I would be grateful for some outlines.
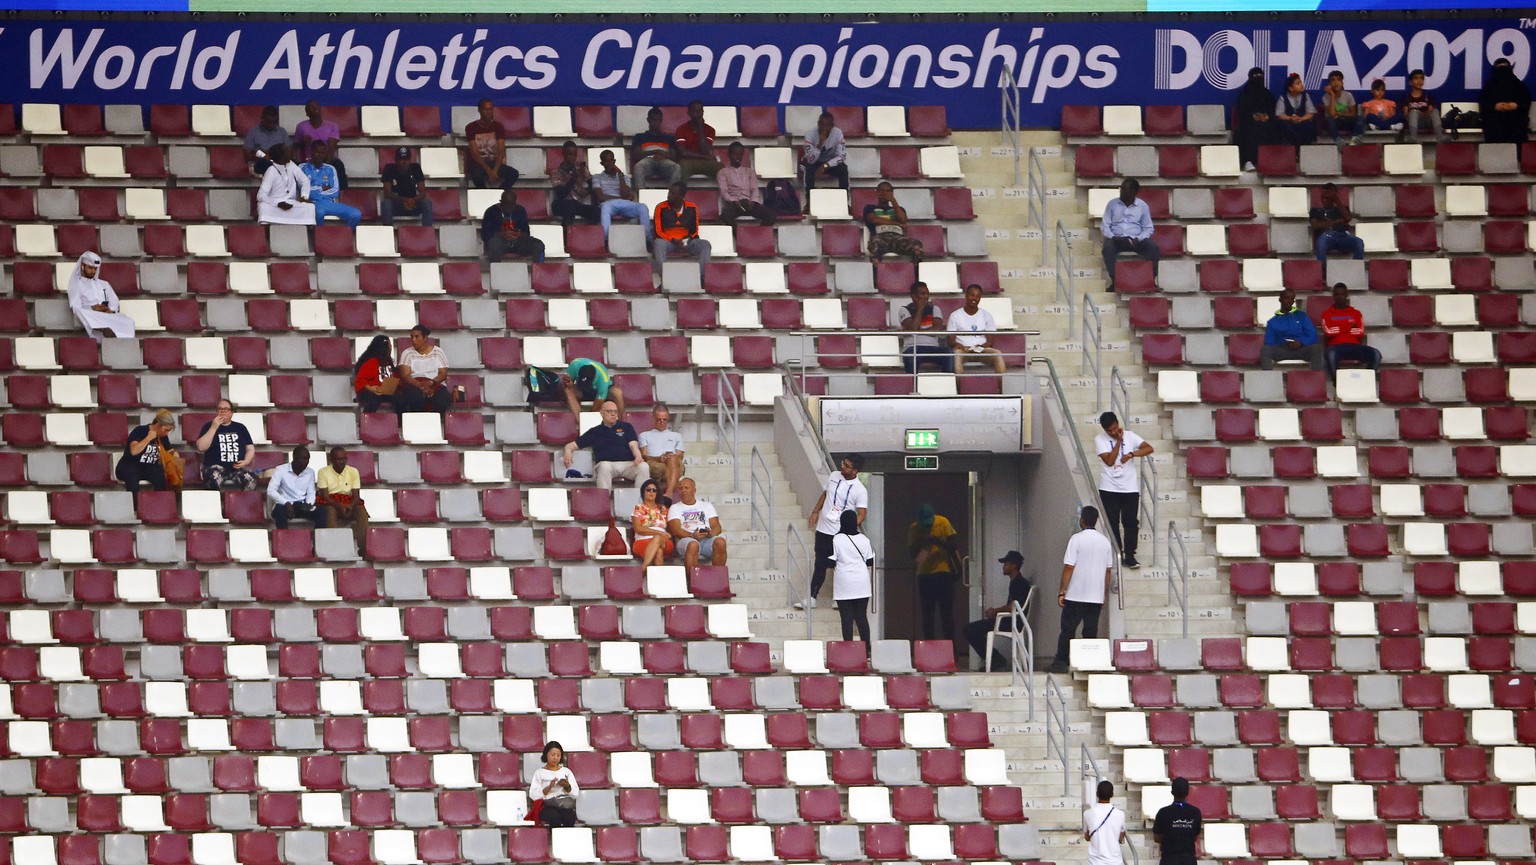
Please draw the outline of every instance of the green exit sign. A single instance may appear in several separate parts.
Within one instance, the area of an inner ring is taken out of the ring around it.
[[[907,429],[905,433],[905,450],[937,450],[939,446],[939,431],[935,429]]]
[[[934,455],[921,455],[917,456],[904,456],[906,470],[911,471],[930,471],[937,470],[939,466],[938,456]]]

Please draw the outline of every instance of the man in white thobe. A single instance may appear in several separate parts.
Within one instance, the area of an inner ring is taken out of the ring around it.
[[[67,291],[70,308],[90,336],[100,342],[106,332],[121,338],[133,338],[136,332],[135,321],[120,311],[119,299],[109,283],[97,277],[102,260],[97,253],[88,251],[81,255],[69,279]]]
[[[258,222],[265,223],[315,225],[315,207],[309,200],[309,181],[302,171],[290,161],[287,145],[276,145],[268,155],[273,164],[265,171],[257,197],[258,207]]]

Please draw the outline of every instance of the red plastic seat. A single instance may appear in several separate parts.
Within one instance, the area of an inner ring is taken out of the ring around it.
[[[1199,149],[1195,145],[1165,145],[1158,148],[1159,168],[1159,176],[1163,178],[1194,178],[1200,176]]]
[[[1477,162],[1477,145],[1473,143],[1455,142],[1441,142],[1435,148],[1435,172],[1441,176],[1465,176],[1479,173]]]
[[[1257,172],[1263,177],[1295,177],[1299,173],[1296,149],[1289,145],[1260,145],[1258,152]]]
[[[1203,446],[1186,449],[1186,470],[1191,477],[1206,479],[1225,479],[1228,475],[1226,447],[1216,446]]]
[[[1150,366],[1180,366],[1184,365],[1183,348],[1183,336],[1179,334],[1148,334],[1142,337],[1142,350],[1143,362]]]
[[[1064,105],[1062,109],[1061,122],[1061,134],[1068,136],[1100,136],[1104,134],[1102,123],[1100,105]]]
[[[1101,145],[1085,145],[1076,148],[1074,164],[1077,178],[1108,178],[1116,176],[1116,147]]]
[[[971,190],[965,187],[941,187],[933,190],[935,214],[938,219],[949,221],[967,221],[975,219]],[[1077,164],[1081,165],[1081,155]]]

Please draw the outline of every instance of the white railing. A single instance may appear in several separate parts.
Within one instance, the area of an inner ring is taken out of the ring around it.
[[[733,483],[732,492],[740,492],[739,424],[741,407],[738,396],[726,372],[722,370],[716,373],[718,380],[715,431],[715,441],[718,452],[728,444],[732,461]]]
[[[1068,315],[1069,339],[1073,337],[1073,329],[1076,324],[1075,317],[1075,279],[1073,272],[1075,265],[1075,256],[1071,238],[1062,221],[1058,220],[1055,227],[1055,244],[1054,253],[1056,301],[1066,304]]]
[[[1062,762],[1062,771],[1063,796],[1069,795],[1071,782],[1070,763],[1070,754],[1068,738],[1068,714],[1064,697],[1056,683],[1054,676],[1047,674],[1045,689],[1045,700],[1047,735],[1047,760],[1054,756]]]
[[[775,505],[775,494],[772,474],[758,446],[754,445],[751,450],[749,465],[749,502],[751,527],[755,530],[760,529],[769,535],[769,569],[776,568],[776,547],[772,542],[771,522]]]
[[[1029,603],[1033,596],[1034,588],[1032,586],[1024,604],[1012,602],[1006,610],[998,612],[994,618],[992,632],[988,634],[984,670],[991,673],[994,635],[1003,631],[1003,623],[1012,617],[1014,624],[1022,624],[1022,630],[1014,629],[1014,635],[1009,641],[1012,647],[1009,653],[1011,678],[1009,683],[1015,687],[1022,681],[1026,690],[1027,706],[1027,720],[1033,722],[1035,715],[1035,684],[1033,679],[1035,655],[1034,632],[1027,619]]]
[[[1014,160],[1014,187],[1022,184],[1020,159],[1021,133],[1022,128],[1020,111],[1021,93],[1010,67],[1005,64],[999,81],[1001,104],[1001,119],[1000,124],[1003,144],[1011,146]]]
[[[1083,304],[1081,341],[1084,373],[1091,370],[1094,381],[1095,395],[1095,412],[1103,413],[1102,353],[1102,317],[1086,292],[1083,297]],[[1090,330],[1090,317],[1093,321]]]
[[[1159,482],[1156,464],[1149,458],[1142,458],[1142,464],[1138,472],[1139,486],[1138,517],[1141,523],[1151,527],[1152,548],[1150,562],[1153,566],[1157,563],[1159,538],[1156,528],[1159,514]],[[1110,373],[1111,409],[1124,426],[1129,423],[1130,413],[1129,388],[1116,365]]]
[[[1049,240],[1048,196],[1047,179],[1040,156],[1035,148],[1030,148],[1028,164],[1027,215],[1027,225],[1040,231],[1041,261],[1045,261]]]
[[[1189,591],[1188,586],[1189,577],[1188,554],[1176,521],[1170,520],[1166,531],[1167,545],[1167,571],[1168,605],[1174,608],[1176,601],[1180,616],[1183,638],[1189,638],[1188,608]]]
[[[936,337],[947,343],[950,336],[975,336],[975,332],[938,330],[912,331],[890,330],[855,330],[847,328],[833,331],[792,331],[790,335],[800,338],[800,360],[786,363],[792,391],[804,396],[804,377],[809,374],[807,358],[819,361],[822,368],[817,374],[859,373],[871,381],[882,378],[903,377],[911,380],[912,392],[916,393],[920,374],[915,363],[913,372],[906,372],[902,361],[910,356],[900,347],[903,339],[917,336]],[[1011,350],[999,349],[1007,372],[1024,372],[1031,358],[1027,345]],[[829,336],[851,336],[860,338],[851,352],[826,351],[816,344],[816,339]],[[991,358],[986,355],[967,355],[965,359],[984,366],[969,365],[963,373],[957,367],[956,374],[996,374],[987,368]],[[864,337],[896,338],[894,349],[863,345]],[[993,335],[1017,334],[1027,338],[1040,336],[1040,330],[997,330]],[[854,363],[846,368],[828,368],[825,363],[829,360],[850,360]],[[948,356],[956,357],[952,351]],[[928,358],[920,355],[919,360]]]
[[[803,386],[805,372],[803,362],[797,375],[789,364],[782,365],[788,394],[793,398],[789,402],[798,413],[801,421],[800,427],[809,433],[815,445],[815,452],[822,461],[816,475],[823,477],[835,470],[835,464],[832,459],[818,428],[810,416],[807,402],[808,398]]]
[[[786,578],[788,605],[798,601],[802,603],[806,622],[805,639],[811,639],[813,630],[813,617],[809,589],[811,573],[810,555],[800,529],[795,521],[790,521],[785,536],[786,556]],[[799,593],[796,588],[795,570],[798,566],[808,569],[803,573],[805,590]]]

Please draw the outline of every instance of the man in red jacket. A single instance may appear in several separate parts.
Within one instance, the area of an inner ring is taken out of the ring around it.
[[[1362,313],[1350,304],[1348,290],[1345,284],[1341,282],[1335,284],[1332,291],[1333,305],[1324,311],[1321,316],[1322,329],[1326,344],[1325,367],[1330,379],[1335,378],[1340,361],[1356,362],[1375,371],[1380,367],[1381,351],[1367,345]]]
[[[710,259],[711,245],[709,241],[699,237],[699,213],[696,205],[685,199],[687,187],[681,182],[670,185],[667,200],[656,207],[654,215],[653,270],[656,276],[661,277],[668,254],[681,254],[695,257],[699,262],[701,282],[704,270]]]

